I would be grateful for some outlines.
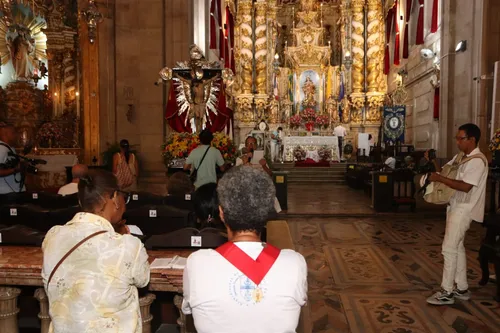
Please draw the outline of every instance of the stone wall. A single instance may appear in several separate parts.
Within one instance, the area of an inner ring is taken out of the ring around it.
[[[101,83],[100,92],[100,120],[101,150],[105,150],[108,144],[118,141],[123,138],[128,139],[140,158],[142,170],[148,172],[162,171],[165,169],[162,162],[160,147],[168,130],[164,117],[169,86],[154,86],[159,70],[165,66],[173,67],[177,61],[188,60],[188,49],[192,41],[192,1],[180,0],[118,0],[114,9],[99,26],[100,76]],[[105,3],[100,8],[104,12]]]

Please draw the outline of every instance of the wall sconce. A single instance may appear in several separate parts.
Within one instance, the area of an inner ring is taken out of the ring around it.
[[[85,18],[86,22],[88,26],[88,35],[90,43],[94,43],[97,37],[96,35],[97,29],[97,24],[101,22],[102,22],[103,18],[102,14],[99,12],[95,4],[95,0],[89,0],[89,4],[87,8],[87,10],[82,13]]]
[[[457,45],[456,44],[455,53],[461,53],[466,51],[467,49],[467,42],[466,40],[461,40]]]
[[[343,60],[344,65],[347,70],[350,70],[353,62],[352,57],[350,51],[346,51],[344,55],[344,62]]]

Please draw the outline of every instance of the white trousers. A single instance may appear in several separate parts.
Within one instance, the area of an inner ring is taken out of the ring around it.
[[[273,141],[270,142],[271,154],[271,159],[273,162],[276,161],[278,151],[279,147],[278,143]]]
[[[442,282],[441,287],[448,292],[453,292],[455,282],[458,289],[461,290],[468,290],[467,275],[467,264],[466,253],[464,245],[464,240],[466,232],[469,228],[472,220],[469,214],[469,210],[459,207],[457,208],[448,206],[447,211],[446,229],[442,247],[442,252],[444,259],[444,264]]]

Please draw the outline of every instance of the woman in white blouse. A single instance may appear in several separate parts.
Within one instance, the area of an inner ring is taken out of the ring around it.
[[[47,234],[42,246],[44,256],[42,275],[45,289],[49,299],[51,326],[49,332],[63,333],[84,332],[143,332],[139,305],[138,288],[146,286],[149,282],[150,273],[147,253],[139,239],[129,234],[129,230],[122,221],[122,217],[128,197],[126,193],[119,191],[117,180],[111,173],[100,170],[90,171],[87,177],[80,179],[78,186],[78,197],[83,212],[78,214],[64,226],[55,226]],[[74,248],[80,242],[87,238],[82,244]],[[69,253],[67,258],[60,260]]]

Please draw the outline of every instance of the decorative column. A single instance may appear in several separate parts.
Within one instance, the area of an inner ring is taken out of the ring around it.
[[[43,333],[48,333],[51,321],[49,313],[49,305],[48,298],[45,292],[44,288],[38,288],[35,292],[34,297],[39,301],[40,311],[38,315],[39,320],[40,318],[41,324],[41,328],[40,332]]]
[[[365,43],[364,34],[365,30],[364,19],[364,10],[365,0],[352,0],[352,32],[351,36],[352,40],[352,56],[353,60],[352,67],[352,91],[351,98],[354,109],[352,113],[352,123],[362,123],[363,119],[363,108],[365,104],[365,92],[364,94],[365,86]]]
[[[150,307],[153,302],[156,298],[155,294],[150,293],[145,296],[140,298],[139,301],[141,315],[142,323],[142,333],[151,333],[151,323],[153,319],[153,317],[150,312]]]
[[[5,287],[0,287],[0,332],[19,333],[18,327],[17,316],[20,310],[17,306],[17,298],[21,292],[21,290],[17,288]]]
[[[268,102],[269,96],[267,90],[267,22],[266,17],[267,3],[263,0],[258,0],[255,4],[255,28],[254,32],[255,48],[255,52],[254,56],[255,60],[255,90],[257,94],[254,99],[257,115],[260,119],[264,118],[264,113]]]
[[[236,71],[237,79],[239,86],[239,94],[235,97],[236,105],[235,120],[240,122],[247,123],[254,121],[254,116],[252,111],[253,95],[252,91],[253,79],[253,41],[252,18],[252,0],[242,0],[238,2],[238,7],[236,23],[235,40],[237,42],[235,50]]]
[[[384,101],[385,76],[383,72],[385,37],[382,3],[378,0],[367,0],[367,20],[368,24],[367,29],[367,99],[368,109],[366,113],[366,120],[369,122],[380,122],[381,116],[381,111]]]

